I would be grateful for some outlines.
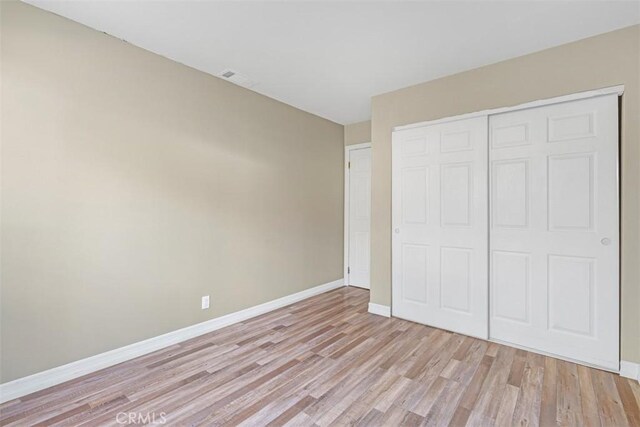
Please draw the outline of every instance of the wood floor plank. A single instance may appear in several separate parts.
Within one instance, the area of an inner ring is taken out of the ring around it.
[[[276,383],[276,379],[282,378],[285,374],[293,372],[295,376],[303,370],[303,363],[298,360],[294,359],[283,364],[230,393],[216,396],[215,390],[210,397],[215,397],[209,401],[205,400],[195,408],[183,409],[168,412],[167,418],[171,423],[180,424],[185,424],[206,425],[210,423],[220,409],[246,396],[252,395],[256,392],[266,391],[270,390],[269,385]]]
[[[511,425],[516,405],[520,390],[520,386],[515,386],[511,384],[507,384],[505,387],[501,403],[499,407],[495,422],[495,426],[509,426]]]
[[[460,398],[463,385],[454,381],[447,380],[445,387],[438,397],[436,401],[431,407],[424,419],[424,425],[429,426],[448,426],[453,417]]]
[[[539,419],[542,426],[552,426],[557,424],[557,364],[558,360],[551,358],[546,358],[544,366],[542,391],[541,396],[541,406]]]
[[[446,333],[443,331],[436,331],[426,338],[425,343],[427,343],[421,351],[416,353],[416,356],[408,370],[405,372],[404,376],[410,379],[415,379],[422,373],[428,369],[429,362],[431,362],[436,355],[441,352],[453,335]]]
[[[456,368],[456,372],[450,378],[467,386],[473,378],[479,366],[484,360],[484,354],[487,349],[487,342],[479,340],[475,340],[469,348],[466,354]],[[488,358],[487,361],[492,362],[494,358]]]
[[[396,378],[396,380],[386,389],[378,393],[372,404],[374,408],[382,412],[388,411],[392,404],[393,404],[397,401],[399,396],[406,390],[412,387],[414,383],[413,381],[401,376]]]
[[[492,364],[493,358],[487,359],[483,357],[481,362],[474,373],[470,382],[463,394],[460,405],[470,411],[474,409],[476,402]],[[487,363],[488,359],[492,362]]]
[[[557,366],[557,379],[557,423],[564,425],[575,425],[580,426],[584,425],[582,406],[580,395],[580,385],[576,365],[572,363],[564,361],[558,361]]]
[[[358,399],[374,384],[384,375],[384,370],[376,369],[363,376],[365,377],[362,380],[358,382],[352,387],[350,387],[350,383],[345,389],[345,393],[339,395],[342,396],[337,400],[333,400],[330,406],[325,406],[325,410],[319,412],[315,418],[316,425],[327,426],[333,423],[352,403]]]
[[[441,345],[439,351],[436,351],[435,353],[417,376],[416,380],[431,383],[436,377],[441,376],[443,370],[452,359],[452,355],[456,352],[460,345],[464,340],[464,336],[455,334],[450,337],[446,344]]]
[[[625,427],[629,425],[622,402],[619,395],[612,375],[603,371],[597,370],[591,370],[592,381],[598,405],[600,418],[602,425],[607,426]],[[630,410],[633,408],[626,408]]]
[[[372,406],[376,412],[382,414],[387,408],[381,410],[375,409],[376,403],[383,399],[385,395],[389,393],[389,390],[395,387],[397,382],[403,378],[388,370],[382,370],[383,374],[374,385],[367,390],[364,394],[350,404],[336,420],[331,424],[340,425],[347,425],[358,424],[365,418],[370,415]]]
[[[213,419],[222,425],[235,426],[241,423],[259,413],[263,408],[267,407],[280,400],[284,400],[298,389],[305,386],[315,378],[325,372],[331,366],[330,362],[325,360],[315,354],[314,356],[305,360],[301,365],[305,368],[288,376],[278,378],[278,381],[273,383],[273,387],[268,389],[254,390],[258,393],[248,393],[240,399],[238,399],[224,408],[217,410]]]
[[[577,365],[578,378],[579,384],[579,392],[581,401],[582,415],[582,419],[585,427],[593,427],[600,426],[599,416],[597,406],[598,405],[591,379],[590,368],[581,365]]]
[[[486,377],[476,403],[472,411],[470,418],[470,422],[475,425],[479,424],[494,423],[501,401],[502,396],[511,368],[512,363],[516,350],[505,346],[501,346],[498,351]],[[492,349],[489,347],[488,352]]]
[[[145,416],[166,414],[166,425],[273,426],[416,426],[420,425],[481,426],[541,425],[640,426],[640,386],[637,382],[606,372],[395,318],[385,318],[367,313],[369,294],[365,290],[346,287],[329,292],[73,380],[0,405],[0,426],[86,426],[118,425],[116,417],[121,413]]]
[[[436,402],[444,390],[447,384],[447,380],[439,376],[430,386],[426,391],[422,397],[416,403],[411,409],[411,411],[420,415],[424,417],[428,414],[432,407]]]
[[[511,385],[519,388],[520,387],[526,361],[526,352],[522,350],[517,350],[512,364],[507,383]]]
[[[297,427],[304,426],[317,427],[317,424],[314,423],[312,418],[307,415],[306,413],[302,412],[301,412],[295,416],[292,420],[285,425],[285,426],[290,427]]]
[[[640,407],[640,381],[636,382],[631,380],[632,381],[628,381],[629,384],[634,394],[638,407]]]
[[[366,416],[361,419],[354,424],[355,426],[362,427],[381,425],[381,421],[384,416],[383,413],[375,409],[371,409],[366,415]]]
[[[380,426],[401,426],[416,427],[422,424],[422,418],[420,417],[416,418],[416,415],[409,411],[408,411],[401,407],[394,404],[383,416],[380,421]]]
[[[640,426],[640,406],[636,400],[629,382],[625,378],[618,376],[613,376],[620,399],[629,423],[632,426]]]
[[[299,400],[279,415],[273,420],[267,424],[268,427],[272,427],[283,426],[315,401],[315,399],[310,396],[306,396]]]
[[[462,406],[458,405],[454,414],[449,424],[450,427],[463,427],[466,425],[471,412],[467,409]]]
[[[47,418],[47,419],[37,423],[33,424],[34,427],[40,427],[53,425],[57,423],[65,420],[77,414],[89,411],[92,408],[85,404],[59,414],[51,418]]]
[[[538,366],[534,366],[527,363],[525,366],[521,385],[513,416],[513,424],[521,426],[536,426],[540,425],[539,419],[541,404],[541,398],[543,383],[544,369]]]

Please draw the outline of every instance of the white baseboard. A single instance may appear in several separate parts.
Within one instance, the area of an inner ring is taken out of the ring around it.
[[[631,362],[627,361],[620,361],[620,376],[628,378],[633,379],[640,382],[640,363]]]
[[[387,306],[373,303],[369,303],[368,308],[368,312],[374,314],[386,317],[391,317],[391,310],[390,306]]]
[[[106,352],[5,383],[0,385],[0,404],[20,397],[79,377],[187,340],[257,316],[308,298],[340,287],[344,286],[344,278],[334,281],[252,307],[203,322]]]

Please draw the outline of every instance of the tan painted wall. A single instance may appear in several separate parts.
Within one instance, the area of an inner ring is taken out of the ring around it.
[[[640,25],[613,32],[499,63],[374,97],[372,103],[373,178],[372,183],[372,271],[371,300],[375,303],[389,305],[391,300],[391,133],[394,126],[441,118],[461,114],[615,85],[624,84],[626,88],[622,101],[622,183],[622,359],[640,363],[640,118]]]
[[[365,121],[344,126],[344,142],[345,146],[350,145],[362,143],[366,143],[371,142],[371,121]]]
[[[343,127],[143,50],[73,22],[21,3],[2,2],[2,224],[1,353],[3,382],[135,342],[341,278],[343,257]],[[200,311],[200,297],[209,293],[213,308]]]

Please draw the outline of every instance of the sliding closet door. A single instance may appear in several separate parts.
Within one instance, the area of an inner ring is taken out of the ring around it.
[[[491,203],[490,264],[491,310],[490,333],[492,338],[615,370],[619,369],[619,244],[617,166],[618,150],[618,96],[612,95],[490,116],[490,193]]]
[[[394,316],[474,336],[488,338],[488,294],[487,271],[488,262],[487,175],[487,117],[480,117],[394,132],[392,154],[392,241],[393,287],[392,312]]]

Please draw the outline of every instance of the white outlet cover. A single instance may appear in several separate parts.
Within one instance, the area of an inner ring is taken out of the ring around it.
[[[207,296],[203,296],[201,302],[201,308],[204,309],[208,309],[210,305],[210,298],[207,294]]]

